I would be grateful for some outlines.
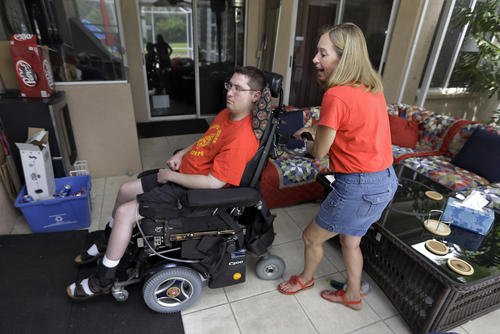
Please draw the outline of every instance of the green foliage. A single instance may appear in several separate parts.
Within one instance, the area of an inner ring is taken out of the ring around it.
[[[477,52],[462,52],[460,57],[455,67],[457,74],[466,80],[463,82],[469,82],[469,88],[473,91],[487,92],[490,97],[499,91],[500,85],[500,50],[499,46],[500,30],[500,0],[489,0],[482,2],[477,2],[474,11],[467,7],[461,8],[455,19],[455,23],[462,26],[469,23],[468,31],[476,43],[479,51]]]
[[[157,19],[156,24],[156,31],[163,35],[164,39],[169,43],[182,42],[186,42],[188,39],[186,27],[186,18],[184,15],[180,15],[172,14],[160,19]]]

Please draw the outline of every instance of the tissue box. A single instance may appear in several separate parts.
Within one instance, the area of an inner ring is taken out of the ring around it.
[[[460,201],[454,198],[449,198],[446,205],[442,218],[443,221],[450,221],[452,225],[455,225],[460,227],[482,235],[487,235],[488,232],[494,220],[494,211],[488,208],[484,208],[481,210],[477,210],[462,206]]]

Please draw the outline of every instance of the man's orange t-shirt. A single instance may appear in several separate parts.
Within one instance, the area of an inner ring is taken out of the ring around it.
[[[336,136],[329,152],[330,168],[334,171],[340,173],[352,173],[375,172],[388,168],[393,162],[390,130],[385,98],[381,92],[376,94],[365,91],[365,86],[334,86],[326,91],[322,100],[319,124],[336,130]]]
[[[247,163],[255,154],[258,148],[259,143],[253,131],[251,124],[251,114],[239,121],[234,121],[230,120],[230,110],[226,108],[219,113],[203,136],[199,139],[183,157],[181,163],[179,170],[181,173],[188,174],[208,175],[209,173],[216,178],[231,185],[239,186],[245,168]]]

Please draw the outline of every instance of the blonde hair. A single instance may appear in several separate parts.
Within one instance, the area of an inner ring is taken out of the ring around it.
[[[335,86],[345,85],[358,86],[362,84],[366,86],[368,91],[374,93],[378,93],[383,91],[381,79],[377,72],[373,68],[369,59],[366,43],[363,33],[359,27],[352,23],[344,23],[331,27],[331,26],[324,29],[321,35],[327,33],[334,48],[340,58],[339,62],[335,70],[330,76],[325,83],[325,89]]]

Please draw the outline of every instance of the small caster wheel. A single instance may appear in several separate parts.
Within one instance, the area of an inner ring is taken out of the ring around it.
[[[127,290],[122,287],[116,287],[118,288],[113,287],[112,290],[112,294],[116,301],[123,302],[125,302],[128,298],[129,294]]]
[[[265,280],[275,280],[282,277],[285,270],[285,263],[282,258],[273,255],[269,255],[261,258],[258,262],[256,266],[256,274],[260,279]]]

